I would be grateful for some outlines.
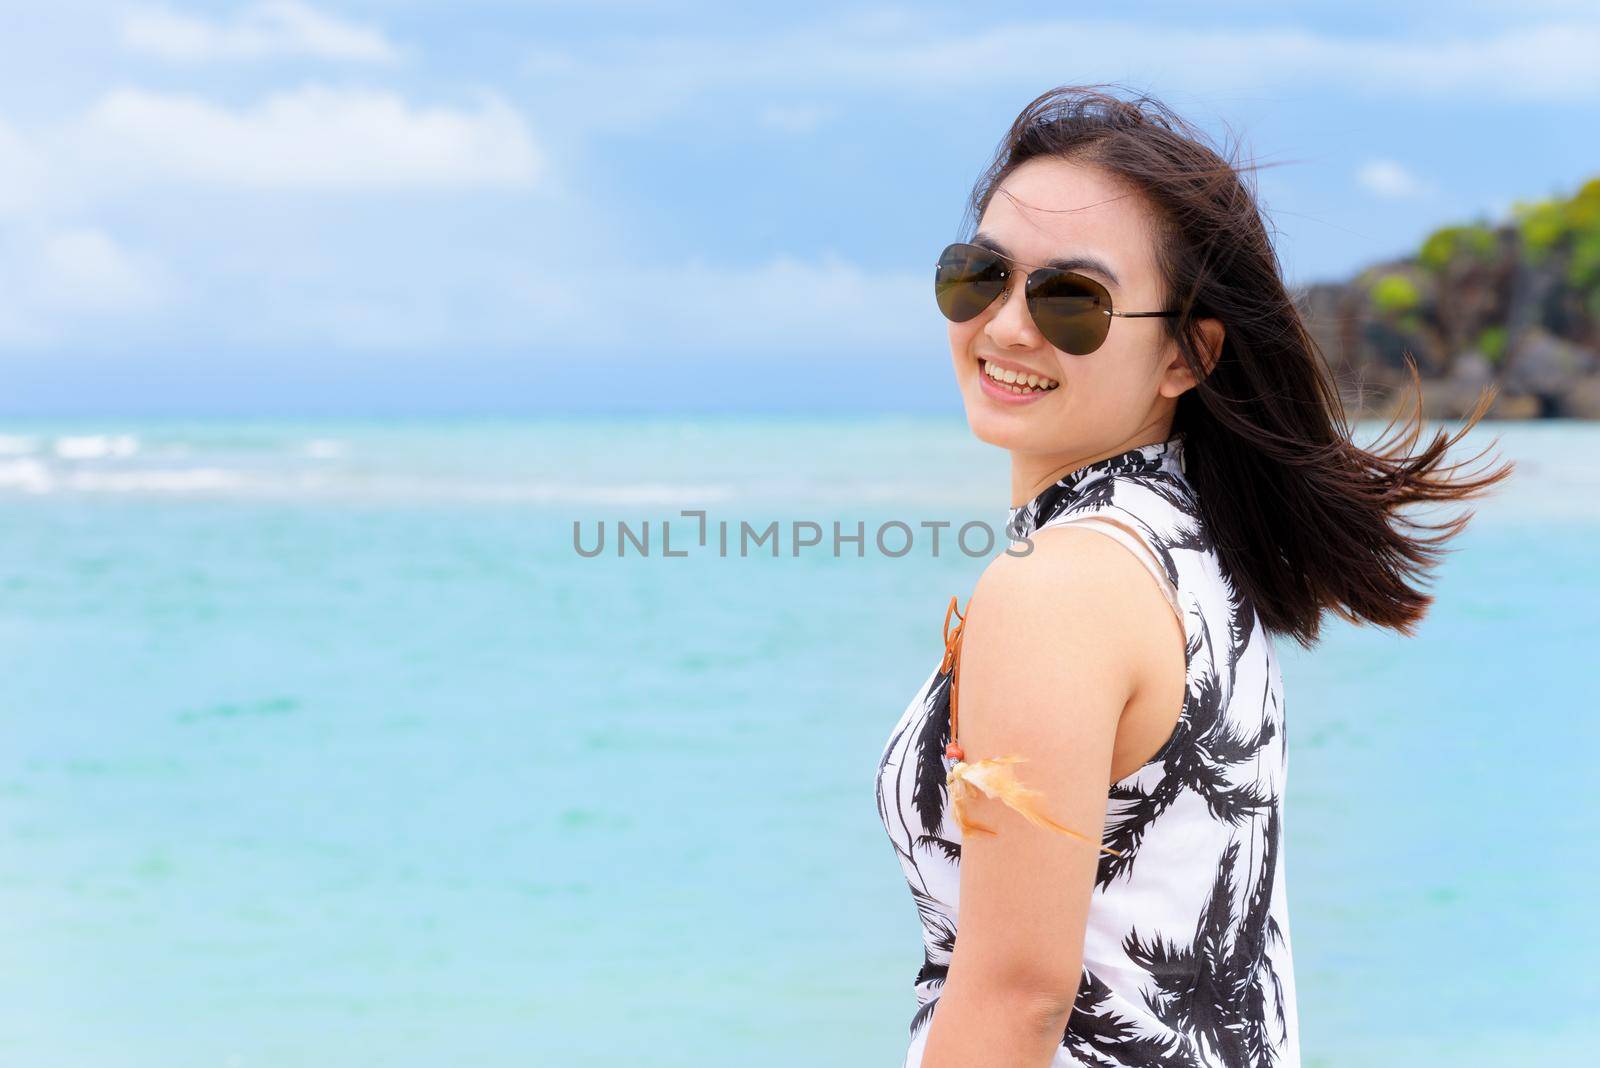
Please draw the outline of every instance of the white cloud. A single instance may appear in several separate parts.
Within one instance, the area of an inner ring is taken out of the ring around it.
[[[296,0],[260,0],[241,11],[229,23],[213,22],[164,7],[140,7],[127,10],[120,21],[123,44],[132,51],[174,61],[205,62],[260,59],[283,56],[309,56],[323,59],[371,63],[393,62],[399,52],[380,30],[346,22]]]
[[[620,295],[604,283],[606,267],[588,262],[566,268],[540,264],[535,256],[459,262],[424,257],[391,266],[371,264],[357,273],[338,260],[258,276],[239,272],[186,278],[182,300],[155,266],[82,233],[52,236],[48,249],[31,249],[35,261],[11,272],[0,262],[0,281],[39,273],[39,255],[48,256],[53,282],[13,294],[0,293],[0,341],[70,341],[99,334],[89,312],[153,313],[139,320],[143,335],[174,344],[205,343],[226,352],[234,347],[282,346],[332,352],[410,352],[467,346],[552,352],[681,353],[744,360],[769,353],[866,351],[898,355],[943,342],[945,330],[919,275],[869,271],[833,255],[804,260],[786,256],[748,265],[693,262],[675,270],[673,287],[637,286]],[[13,318],[35,328],[32,337],[6,327],[8,304]],[[263,291],[281,295],[264,307]]]
[[[1374,159],[1363,164],[1356,173],[1357,185],[1383,200],[1402,200],[1423,198],[1436,192],[1435,185],[1420,178],[1398,162],[1386,159]]]
[[[156,257],[128,249],[102,229],[90,226],[44,227],[28,224],[0,233],[0,344],[38,344],[62,340],[86,319],[104,317],[126,318],[147,315],[169,306],[176,290],[169,270]]]
[[[817,106],[799,105],[770,105],[761,113],[761,121],[768,126],[790,134],[800,134],[811,133],[817,129],[826,115],[825,109]]]
[[[51,310],[75,313],[120,313],[146,310],[163,303],[170,287],[163,270],[151,259],[129,253],[104,231],[89,227],[76,227],[46,234],[38,251],[37,271],[32,289],[35,301]]]
[[[676,284],[661,291],[648,291],[620,325],[622,335],[634,341],[650,336],[660,323],[669,326],[666,335],[692,342],[702,339],[735,352],[782,347],[859,351],[864,347],[906,344],[907,323],[933,323],[931,285],[918,273],[868,271],[832,253],[811,261],[783,255],[750,267],[707,266],[696,259],[675,270]]]
[[[232,109],[201,97],[128,88],[105,93],[86,113],[52,128],[24,132],[0,120],[0,345],[65,344],[96,336],[102,318],[200,337],[219,329],[217,308],[232,301],[246,320],[261,296],[257,274],[248,292],[184,266],[182,287],[165,259],[126,246],[88,218],[155,190],[178,193],[202,186],[251,192],[520,189],[536,186],[546,163],[520,113],[491,93],[464,107],[420,106],[387,91],[312,86],[270,95],[254,104]],[[369,305],[370,333],[382,335],[389,315],[407,322],[412,308],[437,304],[423,287],[402,288]],[[256,333],[314,341],[316,317],[328,310],[312,306],[275,313]],[[353,278],[338,273],[310,280],[320,292],[349,292]],[[229,248],[229,219],[215,218],[215,252]],[[446,319],[439,320],[438,337],[448,334]]]
[[[755,265],[724,265],[692,260],[672,269],[672,286],[633,286],[622,293],[601,283],[605,264],[578,264],[556,270],[534,263],[499,262],[492,271],[474,270],[471,278],[453,273],[450,266],[366,278],[358,285],[304,286],[305,298],[281,309],[247,341],[327,344],[350,349],[409,349],[455,345],[524,345],[546,350],[693,350],[697,355],[748,358],[754,353],[780,351],[903,351],[920,340],[919,329],[938,342],[945,334],[923,277],[904,272],[871,272],[832,254],[812,261],[783,256]]]
[[[484,93],[475,108],[414,107],[396,93],[380,90],[332,88],[312,85],[271,95],[253,106],[234,110],[197,96],[126,88],[105,94],[73,131],[65,153],[121,186],[137,179],[251,189],[422,189],[531,186],[543,170],[544,160],[519,112],[494,94]]]
[[[2,118],[0,118],[0,217],[25,209],[41,199],[45,190],[45,162],[35,147]]]
[[[523,72],[546,93],[583,109],[589,121],[622,128],[649,124],[703,94],[727,91],[902,91],[927,100],[931,85],[943,92],[1013,86],[1019,93],[1061,83],[1158,81],[1188,91],[1238,91],[1252,87],[1338,89],[1364,94],[1404,93],[1439,98],[1470,94],[1513,100],[1567,104],[1600,98],[1600,21],[1573,16],[1526,20],[1498,30],[1398,37],[1392,34],[1337,35],[1296,28],[1203,28],[1124,20],[1018,20],[992,25],[980,31],[945,32],[894,19],[844,19],[784,30],[782,36],[720,37],[655,35],[607,41],[590,56],[529,50]],[[625,87],[649,84],[648,98]],[[1181,106],[1181,92],[1168,92],[1168,99]]]

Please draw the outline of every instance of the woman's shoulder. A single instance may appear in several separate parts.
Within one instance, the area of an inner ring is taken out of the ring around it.
[[[980,576],[977,587],[989,586],[999,595],[1017,599],[1070,585],[1070,592],[1090,596],[1115,592],[1117,580],[1138,572],[1137,560],[1098,532],[1116,522],[1114,517],[1098,513],[1076,513],[1057,517],[991,560]]]
[[[1145,693],[1170,689],[1172,615],[1138,561],[1124,548],[1094,532],[1068,526],[1039,539],[1035,551],[1021,556],[1001,556],[990,562],[973,591],[963,625],[961,663],[958,679],[962,744],[968,759],[1015,753],[1025,760],[1027,784],[1049,798],[1056,813],[1078,813],[1084,828],[1090,812],[1105,810],[1104,784],[1111,781],[1124,738],[1122,728],[1127,710]]]
[[[1146,669],[1153,646],[1151,636],[1163,634],[1163,618],[1172,616],[1174,609],[1170,592],[1152,578],[1156,570],[1125,540],[1120,543],[1102,523],[1059,523],[1035,532],[1025,552],[1000,554],[988,564],[975,586],[968,608],[975,630],[999,628],[1009,640],[1023,629],[1050,650],[1074,649],[1097,659],[1100,668],[1136,679]]]

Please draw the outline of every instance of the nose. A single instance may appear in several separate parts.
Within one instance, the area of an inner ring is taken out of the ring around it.
[[[991,315],[984,328],[985,333],[998,347],[1013,348],[1035,348],[1042,340],[1028,312],[1022,289],[1026,279],[1019,272],[1012,272],[1007,279],[1007,289],[995,300]]]

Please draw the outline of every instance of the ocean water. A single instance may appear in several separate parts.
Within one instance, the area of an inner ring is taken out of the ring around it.
[[[899,1064],[920,955],[917,919],[874,809],[873,770],[889,729],[938,656],[947,599],[968,593],[985,560],[949,544],[961,523],[1002,524],[1008,483],[1005,456],[973,441],[960,419],[659,419],[558,421],[4,422],[0,439],[0,1063],[8,1066],[695,1065]],[[1565,1064],[1600,1041],[1594,771],[1599,733],[1593,647],[1600,628],[1600,426],[1498,423],[1477,427],[1460,456],[1490,445],[1520,465],[1510,484],[1485,502],[1436,575],[1434,610],[1413,639],[1332,622],[1314,652],[1281,642],[1288,708],[1287,868],[1305,1063],[1316,1066]],[[821,548],[716,552],[720,522],[817,522]],[[903,557],[879,552],[871,533],[896,520],[918,535]],[[869,532],[862,557],[827,552],[834,521]],[[652,529],[651,554],[616,555],[616,523]],[[590,559],[574,548],[585,541],[608,529],[607,551]],[[947,521],[937,556],[920,524]]]

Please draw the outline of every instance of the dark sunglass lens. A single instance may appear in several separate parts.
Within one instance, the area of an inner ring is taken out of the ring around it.
[[[935,284],[936,300],[942,313],[952,322],[965,322],[977,316],[996,299],[1005,288],[1004,263],[1000,258],[979,247],[965,244],[952,244],[945,249],[938,261]]]
[[[1110,296],[1094,281],[1070,273],[1041,271],[1030,276],[1027,291],[1028,308],[1039,331],[1055,347],[1070,354],[1083,355],[1091,353],[1103,343],[1109,331]]]

